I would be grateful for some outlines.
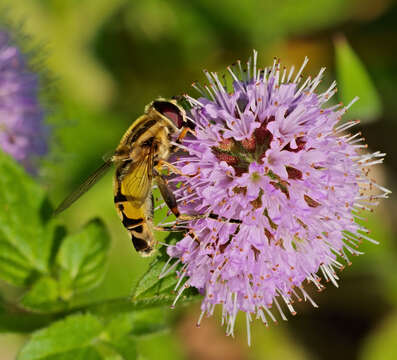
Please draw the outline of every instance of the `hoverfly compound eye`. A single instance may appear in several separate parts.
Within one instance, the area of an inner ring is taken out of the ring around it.
[[[186,123],[186,121],[182,112],[181,108],[180,108],[176,105],[168,101],[154,101],[152,106],[161,114],[174,122],[174,123],[178,128],[182,128]]]

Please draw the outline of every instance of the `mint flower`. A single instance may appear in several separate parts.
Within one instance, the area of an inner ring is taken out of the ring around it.
[[[182,263],[176,301],[186,287],[196,287],[204,296],[198,325],[204,315],[212,315],[216,305],[220,305],[227,334],[232,335],[237,314],[240,310],[246,314],[248,338],[250,344],[250,322],[257,317],[267,325],[269,320],[276,321],[274,313],[278,312],[285,321],[284,308],[295,315],[294,301],[307,300],[316,305],[302,285],[306,281],[323,290],[322,279],[337,286],[337,271],[344,267],[343,262],[350,264],[350,255],[362,254],[356,249],[363,239],[376,243],[368,234],[368,230],[357,222],[360,212],[378,204],[378,198],[386,198],[389,192],[368,177],[368,167],[383,162],[384,153],[365,154],[360,133],[351,135],[346,132],[358,121],[341,122],[342,115],[357,99],[346,106],[339,105],[326,107],[326,103],[336,91],[335,82],[323,93],[314,92],[322,79],[323,68],[315,78],[307,78],[302,85],[302,72],[307,60],[295,75],[294,68],[287,70],[276,59],[271,67],[261,70],[256,67],[257,53],[254,51],[253,62],[249,61],[244,71],[240,63],[228,69],[232,83],[222,82],[216,73],[206,73],[209,86],[194,85],[203,97],[196,99],[186,96],[191,105],[189,118],[195,125],[195,136],[188,137],[178,146],[186,152],[173,161],[184,175],[172,178],[169,184],[174,184],[181,214],[205,214],[206,217],[185,223],[190,230],[175,246],[169,246],[166,252],[178,263]],[[378,195],[368,195],[367,191],[376,189]]]
[[[46,129],[43,123],[43,110],[39,103],[38,96],[38,80],[37,75],[30,71],[26,64],[25,58],[18,48],[12,41],[10,35],[5,31],[0,29],[0,146],[2,150],[8,153],[28,170],[33,171],[33,160],[35,156],[40,156],[45,154],[47,150],[46,137]]]

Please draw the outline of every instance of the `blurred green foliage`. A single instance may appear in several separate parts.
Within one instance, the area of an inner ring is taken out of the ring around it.
[[[7,193],[0,192],[1,204],[10,204],[10,209],[0,212],[1,250],[12,262],[12,267],[0,257],[0,277],[14,286],[0,286],[5,298],[0,308],[0,332],[29,332],[47,325],[62,311],[95,301],[130,296],[134,288],[137,301],[134,305],[117,302],[96,307],[90,315],[74,315],[34,334],[20,354],[21,359],[52,358],[65,328],[75,329],[77,338],[70,339],[68,350],[75,358],[109,358],[121,353],[126,358],[134,358],[138,352],[146,359],[206,358],[204,348],[202,355],[192,354],[190,344],[183,344],[185,336],[175,335],[188,313],[180,310],[170,322],[171,332],[165,330],[164,317],[149,310],[144,321],[160,319],[152,326],[159,331],[150,336],[145,333],[137,340],[136,308],[149,306],[144,297],[172,286],[171,277],[156,284],[154,273],[142,276],[151,261],[135,254],[113,207],[111,177],[110,173],[56,222],[48,218],[49,201],[43,187],[47,188],[52,202],[56,203],[101,163],[103,155],[114,148],[128,125],[142,112],[144,105],[159,95],[167,97],[191,91],[190,84],[196,80],[203,81],[201,69],[222,70],[237,59],[246,59],[254,48],[259,51],[261,64],[267,66],[276,55],[287,65],[299,65],[307,54],[311,60],[305,74],[316,74],[321,66],[329,67],[322,85],[324,90],[337,75],[339,83],[338,100],[348,103],[356,94],[362,99],[351,108],[351,114],[373,122],[363,125],[370,147],[389,152],[388,172],[395,171],[397,163],[393,159],[396,125],[395,85],[397,81],[396,25],[397,7],[394,1],[320,0],[283,1],[257,0],[128,1],[124,0],[2,0],[12,21],[23,23],[24,30],[38,43],[38,52],[45,54],[54,84],[56,101],[51,103],[48,118],[52,128],[52,153],[42,166],[41,187],[28,178],[6,158],[0,160],[0,187],[10,189]],[[255,324],[253,330],[253,348],[248,351],[242,341],[238,344],[249,359],[277,358],[292,359],[383,359],[392,358],[396,329],[397,283],[394,267],[396,260],[394,206],[393,202],[376,217],[371,216],[369,226],[380,245],[362,244],[366,255],[353,260],[353,265],[342,273],[341,288],[313,295],[320,306],[319,311],[302,305],[299,317],[266,333],[261,324]],[[22,318],[8,311],[9,301],[17,301],[19,306],[29,310],[29,316]],[[99,234],[103,242],[88,245],[85,252],[72,247],[77,237],[82,246],[92,241],[93,235],[85,236],[86,232]],[[340,45],[334,49],[332,39],[339,33],[346,35],[351,47]],[[44,331],[55,337],[44,347],[40,344]],[[385,167],[374,174],[384,184]],[[116,309],[122,309],[122,316],[107,317]],[[237,337],[244,338],[244,324],[240,324]],[[13,344],[5,340],[1,346],[9,349]],[[95,256],[91,256],[91,245],[97,246]],[[161,264],[153,264],[152,271],[158,271]],[[20,218],[11,216],[14,212],[22,214]],[[104,223],[89,220],[100,217]],[[170,297],[164,300],[168,305],[173,301]],[[39,315],[44,309],[50,313]],[[85,259],[92,261],[88,267]]]
[[[350,119],[359,119],[365,122],[372,121],[376,121],[382,113],[382,107],[379,96],[371,81],[367,72],[360,60],[348,43],[343,37],[340,36],[335,39],[336,64],[337,72],[340,89],[340,97],[343,103],[347,106],[356,96],[360,100],[350,109],[345,116],[345,120]]]

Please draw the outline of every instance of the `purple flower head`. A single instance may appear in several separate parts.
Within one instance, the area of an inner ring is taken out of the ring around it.
[[[294,68],[288,70],[275,61],[272,67],[260,71],[256,66],[256,51],[252,61],[247,62],[247,69],[243,70],[239,62],[234,69],[228,68],[232,84],[221,82],[216,73],[206,73],[209,86],[195,86],[203,96],[198,99],[186,97],[192,106],[188,117],[195,125],[195,135],[186,137],[180,146],[186,152],[173,161],[183,174],[170,180],[175,187],[181,213],[205,216],[185,224],[191,230],[174,246],[168,246],[168,254],[182,264],[177,299],[186,287],[196,287],[204,296],[199,324],[203,316],[213,314],[216,305],[220,304],[227,333],[232,336],[237,312],[245,312],[249,337],[249,323],[255,318],[260,318],[267,326],[269,319],[275,321],[274,310],[286,319],[282,306],[294,314],[293,301],[308,300],[316,306],[302,285],[305,280],[322,290],[321,277],[337,285],[337,269],[343,268],[343,260],[349,264],[349,255],[361,254],[356,248],[363,239],[375,242],[368,235],[368,230],[355,221],[360,211],[378,203],[376,199],[387,197],[388,190],[378,185],[367,176],[369,166],[382,162],[384,153],[363,154],[360,134],[350,135],[345,131],[355,125],[355,121],[339,123],[343,114],[356,99],[350,104],[326,107],[325,103],[336,91],[334,82],[325,93],[315,93],[324,71],[302,83],[302,71],[308,59],[295,75]],[[379,194],[366,196],[365,189],[375,189]]]
[[[38,96],[38,80],[37,75],[30,71],[26,64],[25,59],[18,48],[12,43],[10,34],[0,29],[0,146],[2,150],[8,153],[28,170],[33,171],[34,169],[32,160],[36,156],[44,155],[47,151],[46,136],[46,129],[43,123],[43,110],[39,103]]]

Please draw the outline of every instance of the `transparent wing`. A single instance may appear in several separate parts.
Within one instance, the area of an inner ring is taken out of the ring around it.
[[[139,162],[135,163],[129,173],[123,176],[121,183],[121,193],[125,195],[128,200],[132,202],[135,207],[140,207],[145,201],[149,195],[152,185],[152,173],[153,167],[152,160],[152,156],[153,155],[149,154]]]
[[[113,163],[111,159],[109,159],[102,165],[91,175],[75,190],[71,194],[65,198],[61,204],[56,208],[54,212],[54,217],[66,209],[70,206],[77,200],[88,190],[100,179],[102,178],[104,174],[108,171],[112,164]]]

